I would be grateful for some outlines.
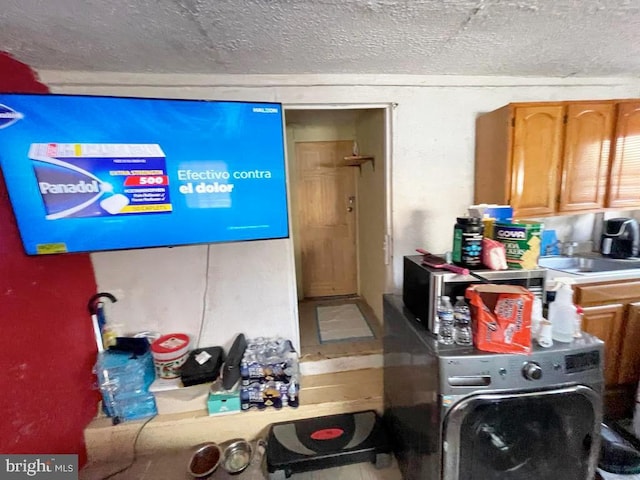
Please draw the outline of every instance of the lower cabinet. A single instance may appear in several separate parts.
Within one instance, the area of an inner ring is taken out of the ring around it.
[[[640,378],[640,301],[627,305],[626,312],[626,321],[625,330],[623,333],[622,344],[619,367],[618,383],[622,384],[637,383]]]
[[[584,307],[583,330],[599,338],[605,342],[605,356],[604,363],[605,367],[604,376],[605,386],[612,386],[618,384],[619,368],[618,368],[621,358],[620,352],[623,339],[622,335],[624,315],[624,305],[618,303],[616,304],[587,307]]]
[[[605,415],[609,418],[620,418],[632,416],[637,386],[640,379],[640,279],[614,282],[601,282],[589,284],[581,284],[574,286],[574,302],[584,309],[583,330],[605,341],[604,375],[605,387]]]

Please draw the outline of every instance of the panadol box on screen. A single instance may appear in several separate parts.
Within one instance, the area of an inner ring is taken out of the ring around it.
[[[66,144],[48,143],[31,145],[29,152],[48,219],[96,216],[107,216],[167,212],[172,211],[165,157],[159,145],[155,144]]]
[[[26,254],[66,253],[285,238],[289,235],[282,109],[280,104],[269,103],[158,99],[46,94],[0,94],[0,164]]]

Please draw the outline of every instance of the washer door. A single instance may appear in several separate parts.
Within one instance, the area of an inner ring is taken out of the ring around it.
[[[582,386],[537,392],[484,394],[467,397],[453,406],[445,418],[443,453],[443,478],[454,480],[574,480],[583,480],[593,477],[599,446],[599,429],[601,418],[601,401],[599,395],[592,389]]]

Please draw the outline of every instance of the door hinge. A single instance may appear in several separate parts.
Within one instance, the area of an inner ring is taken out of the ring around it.
[[[512,117],[511,120],[511,126],[514,127],[515,127],[515,117]]]
[[[391,263],[392,255],[392,238],[389,234],[385,234],[383,242],[384,260],[385,265],[389,265]]]
[[[568,123],[568,116],[566,113],[563,117],[563,123],[566,124]]]

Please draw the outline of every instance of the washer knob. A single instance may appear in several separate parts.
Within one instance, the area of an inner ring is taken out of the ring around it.
[[[523,366],[522,373],[525,379],[530,380],[539,380],[542,376],[542,368],[536,363],[532,362],[528,362]]]

